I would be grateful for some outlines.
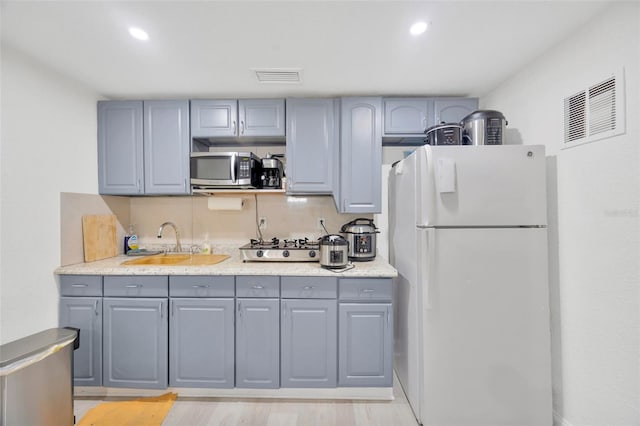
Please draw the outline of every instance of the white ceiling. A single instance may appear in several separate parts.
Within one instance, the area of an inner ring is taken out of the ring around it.
[[[606,1],[333,1],[119,1],[3,1],[1,5],[2,42],[109,98],[121,98],[318,96],[375,94],[394,95],[449,95],[480,96],[526,65],[600,12],[606,5]],[[303,68],[302,84],[259,84],[253,72],[254,68]],[[430,29],[420,37],[411,36],[407,29],[416,20],[430,21]],[[138,26],[148,31],[151,40],[142,43],[129,37],[128,26]]]

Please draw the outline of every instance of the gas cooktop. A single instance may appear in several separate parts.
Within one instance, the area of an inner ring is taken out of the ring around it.
[[[316,240],[309,240],[308,238],[298,239],[283,239],[273,238],[270,240],[259,240],[253,239],[246,245],[239,248],[242,255],[243,261],[263,261],[286,262],[314,262],[319,260],[319,242]]]

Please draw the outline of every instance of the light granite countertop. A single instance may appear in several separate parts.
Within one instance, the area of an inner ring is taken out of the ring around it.
[[[385,260],[378,255],[374,260],[365,262],[353,262],[354,268],[343,272],[334,272],[320,266],[319,262],[243,262],[237,250],[229,253],[231,257],[215,265],[197,266],[139,265],[121,265],[128,260],[132,260],[129,256],[122,255],[98,261],[61,266],[54,271],[59,275],[267,275],[290,276],[328,276],[351,277],[376,277],[391,278],[397,276],[397,271]]]

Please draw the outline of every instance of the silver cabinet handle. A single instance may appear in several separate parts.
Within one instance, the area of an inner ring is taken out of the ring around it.
[[[391,325],[390,324],[390,311],[391,310],[387,309],[387,326]]]
[[[286,318],[287,314],[287,309],[286,302],[284,301],[282,302],[283,318]]]
[[[314,286],[305,286],[304,285],[303,290],[312,290],[316,287]]]
[[[159,304],[160,319],[163,319],[164,317],[164,311],[162,303]]]
[[[138,193],[141,193],[142,192],[141,181],[139,178],[137,182],[137,187]]]
[[[237,121],[233,120],[232,125],[233,130],[233,134],[236,134],[237,130],[236,122]]]
[[[259,289],[263,289],[266,288],[262,285],[253,285],[252,288],[257,290]]]
[[[375,293],[375,290],[373,289],[362,289],[361,292],[364,293]]]
[[[169,302],[171,303],[171,316],[174,317],[175,317],[175,302],[173,301]]]
[[[210,285],[192,285],[192,288],[210,288]]]
[[[244,134],[245,130],[244,120],[241,120],[240,123],[241,134]]]
[[[95,300],[94,305],[94,311],[96,316],[100,315],[99,314],[98,309],[98,300]]]
[[[241,302],[238,302],[237,309],[238,307],[238,315],[240,319],[242,317],[242,313]]]
[[[77,288],[85,288],[89,286],[86,284],[73,284],[70,286]]]
[[[126,288],[140,288],[144,287],[140,284],[133,284],[129,285],[125,285]]]

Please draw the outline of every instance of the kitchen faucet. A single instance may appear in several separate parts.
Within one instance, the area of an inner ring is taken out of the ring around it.
[[[179,233],[176,226],[173,222],[168,221],[168,222],[163,223],[160,227],[158,231],[157,238],[161,238],[165,226],[169,226],[173,227],[175,233],[176,241],[176,252],[182,252],[182,249],[179,236]]]

